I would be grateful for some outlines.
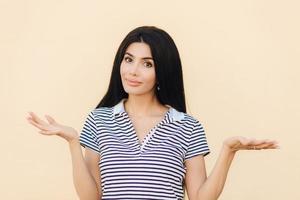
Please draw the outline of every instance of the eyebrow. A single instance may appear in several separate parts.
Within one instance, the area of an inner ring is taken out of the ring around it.
[[[141,59],[152,59],[153,61],[153,58],[151,57],[145,57]],[[127,54],[133,57],[135,57],[133,55],[128,52],[125,52],[125,54]]]

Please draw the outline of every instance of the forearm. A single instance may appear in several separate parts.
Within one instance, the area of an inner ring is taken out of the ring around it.
[[[211,173],[203,184],[199,189],[198,192],[197,199],[202,200],[215,200],[218,198],[222,191],[225,184],[226,179],[230,166],[235,154],[235,152],[230,151],[227,147],[223,145],[219,156],[213,169]]]
[[[74,185],[77,193],[80,199],[81,200],[99,200],[100,198],[96,183],[94,179],[90,173],[85,163],[83,155],[79,141],[79,139],[69,142],[69,146],[71,154],[73,170],[73,175]]]

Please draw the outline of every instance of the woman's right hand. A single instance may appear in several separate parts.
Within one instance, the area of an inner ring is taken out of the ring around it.
[[[76,130],[74,128],[62,125],[55,121],[51,116],[47,115],[45,115],[46,119],[47,119],[48,123],[40,119],[35,113],[31,112],[29,112],[29,116],[27,118],[28,122],[39,129],[41,130],[38,132],[44,135],[57,135],[65,139],[69,142],[71,142],[74,140],[78,139],[78,134]]]

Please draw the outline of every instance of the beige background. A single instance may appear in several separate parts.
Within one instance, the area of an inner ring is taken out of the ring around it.
[[[25,119],[28,111],[34,111],[39,115],[50,114],[59,122],[72,126],[80,131],[86,116],[93,109],[103,96],[107,88],[114,56],[121,41],[130,30],[140,25],[154,25],[167,31],[176,42],[182,59],[188,112],[201,121],[205,128],[211,152],[206,158],[207,174],[211,172],[219,153],[223,140],[229,136],[239,135],[261,139],[278,139],[282,148],[278,150],[252,151],[238,152],[231,166],[225,187],[219,199],[224,200],[280,200],[284,199],[293,200],[300,199],[299,185],[300,181],[299,127],[300,107],[299,55],[300,51],[299,2],[290,0],[285,1],[263,0],[241,1],[236,0],[220,1],[107,1],[48,1],[32,0],[28,1],[0,0],[0,47],[1,143],[0,198],[10,200],[71,200],[78,199],[73,185],[71,160],[67,143],[57,136],[48,137],[40,134]]]

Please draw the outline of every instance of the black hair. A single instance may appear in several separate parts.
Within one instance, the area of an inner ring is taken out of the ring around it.
[[[120,72],[120,66],[127,48],[132,42],[143,42],[149,45],[154,62],[155,68],[156,81],[159,85],[159,90],[155,89],[155,94],[159,102],[164,105],[167,104],[182,112],[186,112],[185,96],[184,91],[182,68],[179,53],[173,40],[169,34],[163,30],[154,26],[142,26],[136,28],[128,33],[127,35],[121,43],[117,51],[114,61],[108,90],[96,108],[103,107],[111,107],[118,103],[122,98],[128,98],[128,93],[125,92],[122,84]]]

